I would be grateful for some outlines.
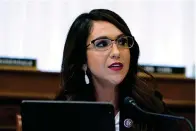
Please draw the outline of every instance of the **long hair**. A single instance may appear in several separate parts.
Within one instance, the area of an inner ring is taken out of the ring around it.
[[[125,78],[119,86],[120,97],[119,101],[123,100],[125,96],[130,96],[134,98],[138,104],[142,105],[142,106],[151,111],[158,112],[163,112],[163,105],[159,98],[156,97],[154,88],[150,88],[146,83],[137,77],[138,69],[138,63],[139,53],[140,53],[138,44],[135,39],[124,20],[117,14],[115,12],[105,9],[94,9],[88,13],[84,13],[78,16],[73,23],[68,33],[64,48],[62,64],[61,69],[61,92],[57,95],[56,99],[71,100],[77,100],[94,101],[95,99],[94,92],[94,88],[92,84],[86,85],[84,77],[84,72],[82,69],[83,64],[86,64],[87,60],[86,50],[86,45],[87,39],[91,31],[93,25],[93,21],[107,21],[111,23],[121,30],[125,35],[130,36],[134,38],[134,46],[130,50],[130,54],[131,56],[130,61],[130,65],[129,70]],[[87,74],[90,79],[90,83],[92,83],[91,76],[88,70]]]
[[[162,95],[156,90],[154,85],[149,85],[143,80],[137,76],[138,70],[147,74],[154,80],[153,76],[140,67],[138,65],[138,60],[140,51],[138,44],[133,36],[124,20],[117,14],[115,12],[105,9],[94,9],[88,13],[84,13],[78,16],[73,23],[68,33],[64,48],[62,64],[61,69],[61,88],[59,92],[56,97],[56,100],[70,100],[74,101],[78,100],[87,101],[95,101],[95,88],[92,83],[92,78],[89,69],[87,69],[87,74],[90,80],[90,84],[87,85],[85,82],[85,74],[82,68],[83,64],[87,64],[87,54],[86,43],[91,31],[93,25],[93,21],[106,21],[111,23],[114,25],[124,33],[124,35],[131,36],[134,38],[134,46],[130,50],[130,65],[129,70],[124,80],[120,83],[118,87],[119,93],[119,105],[124,102],[124,98],[127,96],[134,98],[137,104],[141,107],[149,111],[160,113],[169,113],[162,99]],[[157,129],[161,130],[160,129],[160,123],[155,122],[151,130]],[[141,131],[142,127],[146,127],[145,124],[139,124]],[[169,123],[166,127],[171,126],[171,123]]]

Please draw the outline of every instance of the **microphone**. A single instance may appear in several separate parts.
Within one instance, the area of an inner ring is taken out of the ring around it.
[[[181,116],[177,116],[164,114],[155,113],[146,111],[140,108],[136,103],[134,99],[130,97],[126,97],[124,100],[124,104],[129,104],[136,108],[138,111],[146,115],[160,117],[160,118],[164,118],[172,120],[185,120],[188,124],[191,131],[194,131],[193,127],[190,121],[186,118]]]

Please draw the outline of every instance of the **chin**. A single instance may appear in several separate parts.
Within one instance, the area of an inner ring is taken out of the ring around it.
[[[123,76],[119,77],[116,77],[111,80],[111,83],[115,85],[119,85],[124,79],[126,77],[121,77]]]

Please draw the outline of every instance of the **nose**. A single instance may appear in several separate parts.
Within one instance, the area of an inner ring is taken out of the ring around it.
[[[116,43],[115,42],[114,40],[113,42],[111,51],[110,56],[112,59],[119,59],[120,57],[120,52],[118,47]]]

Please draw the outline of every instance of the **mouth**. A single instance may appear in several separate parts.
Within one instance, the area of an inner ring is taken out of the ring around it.
[[[114,62],[116,63],[112,63],[109,67],[108,65],[108,68],[114,71],[118,71],[122,69],[123,68],[123,64],[119,62]]]

